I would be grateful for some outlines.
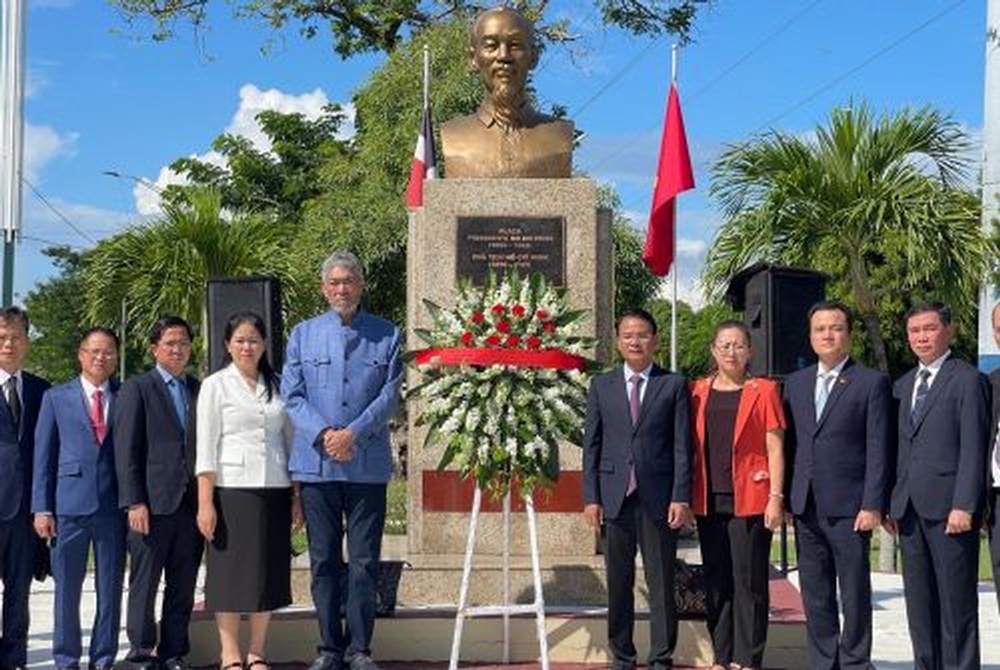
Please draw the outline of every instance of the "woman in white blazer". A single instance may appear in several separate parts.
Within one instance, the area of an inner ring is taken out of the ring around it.
[[[290,604],[290,538],[292,526],[301,524],[302,515],[299,500],[288,475],[287,462],[293,431],[280,398],[278,378],[265,355],[265,327],[260,315],[242,311],[230,317],[224,332],[227,365],[203,380],[197,406],[197,473],[199,494],[198,527],[208,543],[205,590],[207,609],[214,611],[220,639],[220,667],[224,669],[243,667],[238,634],[241,613],[249,613],[250,635],[245,667],[267,670],[264,650],[271,611]]]

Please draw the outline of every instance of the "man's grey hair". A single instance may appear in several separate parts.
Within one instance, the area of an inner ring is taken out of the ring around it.
[[[352,273],[360,282],[364,283],[364,273],[360,262],[354,254],[348,251],[334,251],[325,260],[322,265],[321,274],[321,280],[325,281],[330,270],[337,267],[349,269]]]

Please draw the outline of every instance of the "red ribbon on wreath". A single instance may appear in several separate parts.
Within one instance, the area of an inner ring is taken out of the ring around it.
[[[414,361],[418,364],[435,364],[451,366],[466,365],[476,365],[480,366],[499,365],[527,368],[534,368],[584,371],[588,362],[584,357],[568,353],[557,349],[535,350],[485,348],[462,348],[429,348],[415,352]]]

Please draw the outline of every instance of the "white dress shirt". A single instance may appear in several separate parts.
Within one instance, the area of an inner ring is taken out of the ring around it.
[[[80,381],[85,395],[87,416],[91,416],[93,401],[93,395],[99,387],[103,395],[102,398],[102,410],[105,423],[107,426],[110,401],[110,387],[109,382],[105,381],[100,387],[95,386],[81,374]]]
[[[993,445],[992,444],[991,462],[993,480],[993,485],[995,489],[1000,489],[1000,423],[998,421],[997,436]]]
[[[652,368],[652,363],[641,371],[637,372],[631,369],[626,362],[623,367],[624,371],[624,376],[626,388],[626,397],[631,399],[632,385],[632,376],[639,375],[642,379],[642,383],[639,390],[639,394],[640,408],[642,403],[648,384]]]
[[[197,401],[197,447],[196,474],[216,473],[216,486],[235,488],[291,487],[287,464],[293,431],[278,390],[274,390],[269,401],[263,379],[259,376],[255,390],[251,389],[234,365],[230,365],[209,376],[202,382]]]
[[[938,373],[946,360],[951,354],[950,348],[940,357],[927,365],[919,364],[914,383],[911,399],[911,410],[916,399],[917,391],[920,385],[920,376],[922,371],[926,370],[930,373],[927,379],[928,392],[932,386]]]
[[[817,376],[814,391],[814,398],[819,396],[821,384],[825,381],[827,394],[832,393],[835,384],[847,362],[849,356],[845,356],[840,362],[828,371],[820,360],[817,365]]]

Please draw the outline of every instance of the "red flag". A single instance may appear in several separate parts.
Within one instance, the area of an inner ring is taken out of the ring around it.
[[[675,198],[680,193],[695,187],[679,101],[675,85],[671,84],[668,97],[655,182],[652,206],[643,254],[643,261],[654,275],[663,276],[669,273],[675,255],[674,243],[675,235]]]
[[[407,208],[418,208],[423,206],[423,186],[425,179],[432,179],[436,178],[434,137],[429,106],[425,107],[423,111],[421,130],[418,136],[411,167],[411,171],[405,198]]]

